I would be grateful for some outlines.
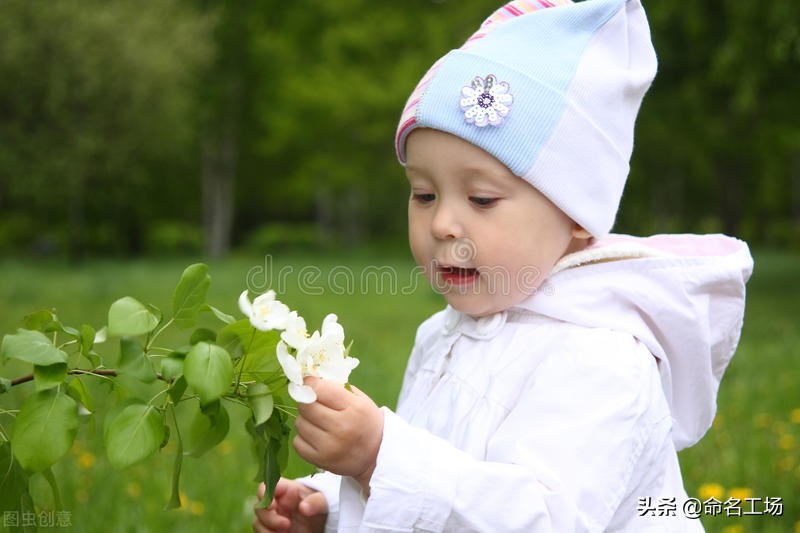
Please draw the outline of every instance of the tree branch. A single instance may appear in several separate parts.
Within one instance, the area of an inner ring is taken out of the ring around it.
[[[97,369],[93,370],[75,369],[68,370],[68,374],[75,374],[92,375],[116,377],[118,374],[116,369]],[[18,385],[34,380],[34,376],[33,373],[17,378],[11,381],[11,387]],[[161,379],[160,373],[156,376]]]

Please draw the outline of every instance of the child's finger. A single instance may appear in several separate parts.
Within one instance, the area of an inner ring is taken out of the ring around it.
[[[328,512],[327,501],[324,495],[320,492],[314,492],[301,501],[298,507],[298,511],[304,516],[309,517],[324,514]]]
[[[344,410],[348,405],[351,398],[347,397],[352,394],[341,385],[332,381],[311,377],[306,377],[303,383],[313,388],[317,396],[317,403],[321,404],[331,409],[338,410]]]
[[[285,531],[291,527],[291,520],[288,518],[280,515],[273,510],[269,509],[256,509],[256,519],[253,523],[253,531],[258,532]]]

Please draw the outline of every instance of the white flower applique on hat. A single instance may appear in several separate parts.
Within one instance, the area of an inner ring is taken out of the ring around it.
[[[461,92],[460,107],[464,114],[465,121],[478,127],[493,126],[499,126],[508,114],[513,101],[513,95],[509,92],[510,88],[508,82],[499,82],[494,74],[489,74],[485,79],[477,76],[472,80],[471,84],[462,88]]]

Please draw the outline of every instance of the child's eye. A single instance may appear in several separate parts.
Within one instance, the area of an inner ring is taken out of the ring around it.
[[[479,207],[491,207],[497,202],[498,198],[476,197],[470,197],[470,201],[475,205]]]
[[[413,193],[412,196],[413,200],[424,204],[432,202],[435,200],[435,195],[431,193]]]

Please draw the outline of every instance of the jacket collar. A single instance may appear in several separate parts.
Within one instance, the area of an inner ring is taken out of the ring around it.
[[[443,331],[444,335],[450,337],[460,335],[464,335],[476,339],[487,339],[495,337],[501,330],[507,321],[507,312],[503,311],[489,315],[475,318],[460,312],[448,305],[444,312]]]

